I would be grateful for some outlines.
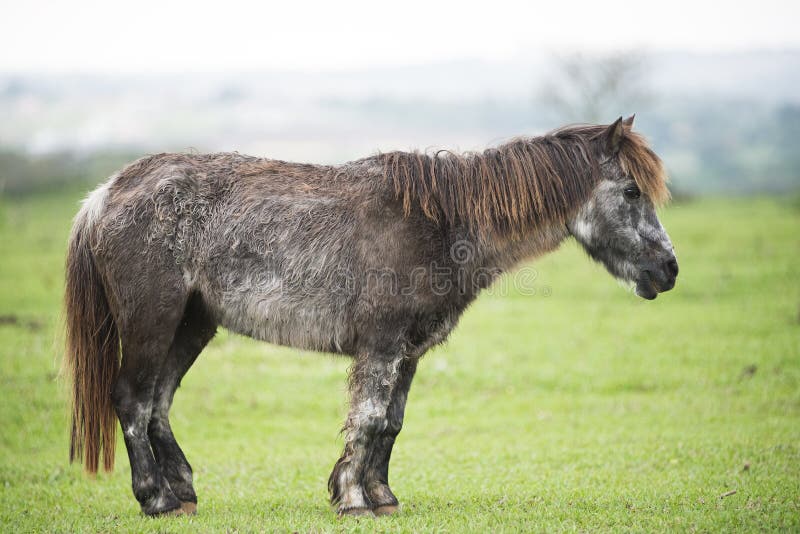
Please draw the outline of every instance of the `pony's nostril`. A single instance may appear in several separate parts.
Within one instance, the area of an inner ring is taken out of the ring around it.
[[[667,271],[671,276],[676,277],[679,271],[678,263],[677,262],[674,258],[670,260],[666,263]]]

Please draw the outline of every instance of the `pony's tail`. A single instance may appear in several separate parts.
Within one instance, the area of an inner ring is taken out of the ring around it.
[[[65,312],[66,318],[66,352],[64,358],[65,367],[72,379],[72,408],[70,462],[77,460],[83,462],[87,472],[94,474],[98,471],[100,454],[102,450],[104,470],[111,471],[114,465],[116,423],[111,394],[118,373],[120,348],[118,329],[110,311],[105,289],[89,244],[92,224],[85,205],[76,219],[69,243],[66,264]]]

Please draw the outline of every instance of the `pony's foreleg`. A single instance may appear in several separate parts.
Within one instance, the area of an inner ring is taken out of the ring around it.
[[[387,412],[387,427],[377,438],[372,449],[365,472],[364,483],[368,498],[372,504],[374,514],[383,515],[394,513],[400,504],[388,485],[388,469],[393,446],[397,436],[402,428],[405,408],[408,394],[416,369],[418,360],[414,358],[408,358],[403,361],[399,370],[399,375]]]
[[[394,389],[400,377],[400,369],[405,357],[400,353],[390,354],[373,353],[357,359],[352,370],[350,380],[350,410],[344,427],[345,443],[343,454],[337,462],[330,476],[328,485],[332,504],[337,505],[337,513],[353,515],[371,514],[372,505],[365,488],[364,479],[368,461],[372,450],[377,440],[389,425],[387,414]]]

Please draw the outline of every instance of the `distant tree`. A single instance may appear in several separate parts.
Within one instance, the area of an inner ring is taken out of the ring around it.
[[[646,65],[645,56],[631,52],[602,55],[589,55],[578,53],[554,58],[552,72],[539,91],[537,101],[560,119],[568,122],[604,123],[620,115],[639,111],[650,99],[644,76]]]

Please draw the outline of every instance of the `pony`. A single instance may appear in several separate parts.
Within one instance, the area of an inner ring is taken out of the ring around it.
[[[570,125],[536,137],[521,137],[485,151],[460,154],[448,151],[382,153],[340,165],[301,164],[229,153],[200,154],[164,153],[142,158],[113,175],[86,198],[73,223],[66,261],[66,366],[72,378],[71,460],[80,460],[90,473],[113,469],[116,423],[119,419],[130,463],[133,493],[145,515],[196,513],[197,501],[191,467],[170,429],[169,412],[177,386],[219,327],[270,343],[351,356],[349,412],[343,427],[344,447],[328,481],[330,500],[339,515],[393,514],[400,506],[388,482],[389,460],[402,425],[407,396],[420,358],[449,335],[465,308],[503,272],[552,250],[571,236],[615,277],[635,286],[636,294],[649,300],[673,287],[679,270],[672,244],[657,217],[655,208],[669,198],[664,167],[643,136],[633,130],[633,116],[608,125]]]

